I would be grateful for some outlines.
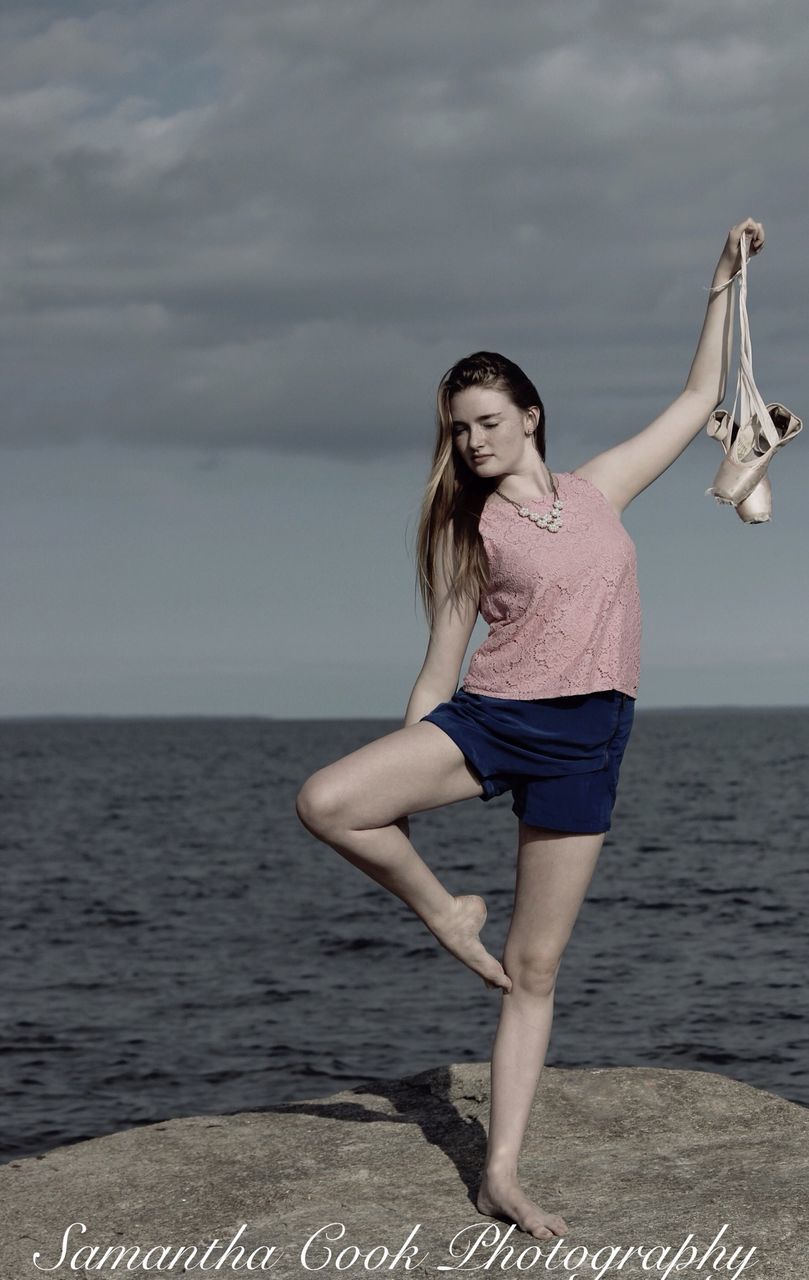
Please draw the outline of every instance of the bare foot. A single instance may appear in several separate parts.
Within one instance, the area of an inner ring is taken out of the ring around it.
[[[484,1173],[476,1201],[476,1206],[481,1213],[493,1217],[504,1217],[518,1226],[521,1230],[538,1239],[551,1238],[567,1234],[569,1229],[563,1218],[559,1215],[545,1212],[522,1192],[515,1177],[494,1177]]]
[[[427,925],[442,946],[483,978],[487,986],[511,992],[512,983],[499,961],[487,951],[478,936],[486,920],[487,910],[484,899],[477,895],[459,895],[453,897],[453,904],[448,915]]]

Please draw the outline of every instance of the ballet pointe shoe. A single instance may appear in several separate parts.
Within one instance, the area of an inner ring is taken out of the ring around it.
[[[746,523],[761,523],[771,520],[772,504],[772,491],[769,478],[766,474],[758,483],[748,496],[735,506],[736,513]],[[727,453],[730,428],[730,414],[723,410],[717,410],[711,415],[706,428],[708,435],[718,439]],[[713,493],[713,488],[706,490],[706,496]]]
[[[748,497],[744,499],[735,506],[736,513],[746,524],[754,524],[766,522],[771,519],[772,505],[772,491],[769,478],[766,474],[759,482]]]
[[[719,502],[733,505],[745,523],[760,523],[770,519],[772,506],[771,489],[767,473],[770,462],[776,451],[800,433],[803,424],[800,418],[782,404],[775,402],[765,406],[767,417],[755,412],[741,425],[725,410],[714,410],[705,430],[722,444],[725,455],[712,484],[705,492]]]
[[[801,432],[802,420],[780,402],[765,404],[753,377],[752,344],[747,307],[747,270],[748,246],[743,234],[740,241],[739,327],[740,331],[739,366],[732,412],[716,409],[707,421],[706,433],[721,442],[725,455],[712,484],[705,492],[719,502],[733,505],[743,522],[753,524],[771,520],[772,498],[768,469],[773,454]],[[739,420],[735,419],[739,405]]]

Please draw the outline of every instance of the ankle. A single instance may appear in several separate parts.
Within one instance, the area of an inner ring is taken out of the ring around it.
[[[446,897],[438,902],[431,902],[429,906],[419,913],[430,931],[438,934],[443,933],[454,924],[458,914],[457,901],[456,897],[447,891]]]
[[[490,1183],[512,1183],[517,1181],[517,1165],[510,1157],[493,1157],[486,1159],[483,1171],[483,1177]]]

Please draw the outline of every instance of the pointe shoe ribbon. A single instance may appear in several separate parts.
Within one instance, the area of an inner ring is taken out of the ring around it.
[[[744,233],[740,242],[741,274],[739,299],[740,341],[739,369],[732,412],[717,409],[711,414],[706,427],[707,434],[722,443],[725,456],[706,495],[713,495],[719,503],[732,504],[745,523],[763,523],[771,518],[772,492],[767,470],[776,451],[802,431],[802,420],[780,402],[765,404],[755,383],[752,365],[752,351],[746,303],[747,295],[747,245]],[[740,400],[740,413],[737,421],[736,410]]]

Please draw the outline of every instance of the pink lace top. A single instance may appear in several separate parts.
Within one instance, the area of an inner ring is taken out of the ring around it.
[[[613,688],[637,696],[640,662],[641,620],[635,545],[609,501],[592,482],[572,472],[555,473],[559,495],[564,502],[562,527],[555,533],[538,527],[497,494],[488,495],[480,517],[479,529],[490,564],[490,585],[479,601],[480,612],[489,625],[488,636],[473,654],[462,686],[467,692],[512,699],[548,698]],[[550,510],[552,495],[524,504],[541,515]]]

